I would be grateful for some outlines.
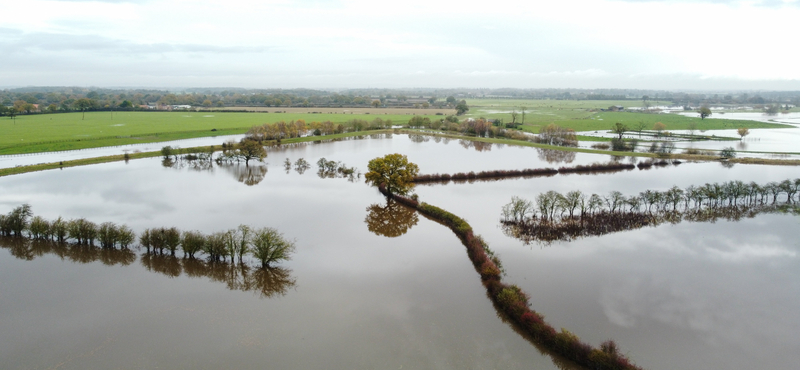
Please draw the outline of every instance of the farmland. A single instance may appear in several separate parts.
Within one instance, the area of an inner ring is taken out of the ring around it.
[[[353,119],[360,119],[370,121],[376,118],[389,119],[399,124],[407,122],[414,112],[399,114],[397,109],[391,109],[393,115],[376,108],[372,114],[324,113],[295,112],[289,113],[189,112],[87,112],[84,119],[81,113],[26,115],[17,116],[15,120],[7,119],[0,120],[0,129],[4,133],[0,138],[0,154],[15,154],[79,149],[129,144],[166,141],[202,137],[245,133],[251,126],[280,121],[303,120],[309,123],[315,121],[331,121],[335,123],[344,123]],[[437,111],[430,110],[429,118],[442,117],[435,115]]]
[[[512,100],[483,99],[467,101],[471,109],[466,116],[477,118],[500,119],[507,123],[512,121],[511,111],[518,112],[517,122],[522,122],[521,107],[526,107],[525,113],[524,124],[521,129],[529,132],[538,133],[540,128],[552,123],[578,131],[589,131],[608,130],[617,122],[624,124],[633,130],[641,121],[646,129],[651,129],[656,122],[663,122],[666,126],[666,130],[685,130],[689,128],[690,123],[695,122],[698,130],[708,130],[733,129],[741,127],[754,128],[787,128],[791,126],[780,124],[753,121],[722,119],[708,119],[702,120],[698,117],[688,117],[676,114],[641,113],[629,112],[606,112],[600,111],[616,104],[628,108],[635,108],[643,106],[641,101],[587,101],[565,100]]]

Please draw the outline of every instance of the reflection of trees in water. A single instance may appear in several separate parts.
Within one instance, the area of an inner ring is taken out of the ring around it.
[[[0,237],[0,247],[7,248],[14,257],[26,260],[31,260],[49,254],[55,255],[62,259],[78,263],[88,263],[99,261],[106,265],[131,265],[136,259],[135,253],[128,249],[120,249],[102,248],[91,245],[86,245],[62,243],[46,240],[39,240],[23,238]]]
[[[188,160],[180,158],[176,160],[170,158],[162,160],[161,164],[165,167],[177,169],[185,169],[197,171],[209,171],[213,170],[213,161],[209,160]]]
[[[747,149],[748,145],[743,141],[739,141],[737,144],[737,149],[743,151]]]
[[[250,291],[258,294],[262,297],[267,298],[285,295],[289,289],[296,285],[296,281],[291,275],[291,270],[279,267],[265,268],[254,268],[242,263],[236,265],[228,263],[215,261],[210,262],[191,258],[180,258],[168,255],[150,254],[142,254],[141,263],[147,270],[171,277],[177,277],[184,273],[187,277],[198,278],[204,277],[214,282],[224,283],[229,290]]]
[[[487,151],[491,151],[492,147],[492,143],[459,139],[459,144],[466,149],[474,148],[476,151],[480,152]]]
[[[415,134],[408,134],[408,136],[409,140],[415,143],[422,143],[430,141],[431,137],[427,135]]]
[[[775,204],[742,204],[714,207],[687,208],[682,211],[675,209],[659,209],[652,211],[622,211],[610,212],[605,210],[592,214],[588,213],[572,217],[563,217],[550,220],[543,218],[530,218],[523,221],[501,221],[502,229],[506,235],[522,240],[526,245],[532,242],[546,244],[561,240],[566,242],[585,237],[600,236],[616,232],[633,230],[649,226],[656,226],[666,223],[677,224],[683,221],[692,222],[705,222],[714,223],[720,220],[737,222],[745,218],[752,218],[763,213],[791,213],[800,216],[800,206],[783,203]]]
[[[368,213],[365,221],[370,231],[378,235],[389,237],[395,237],[403,235],[411,228],[417,224],[419,219],[416,211],[410,208],[404,206],[389,198],[387,204],[383,206],[377,204],[373,204],[367,208]]]
[[[180,258],[169,255],[150,254],[141,254],[140,263],[149,271],[172,277],[177,277],[185,274],[190,277],[205,277],[215,282],[223,282],[230,290],[251,291],[267,298],[285,295],[289,289],[295,287],[296,281],[291,275],[291,270],[279,267],[267,268],[253,268],[245,264],[234,265],[222,262],[209,262],[192,258]],[[129,249],[102,248],[89,245],[83,245],[31,239],[19,237],[0,237],[0,248],[8,249],[11,255],[19,259],[30,260],[50,254],[72,262],[84,264],[98,261],[106,265],[129,265],[136,261],[137,255]]]
[[[360,179],[361,174],[356,167],[347,167],[344,163],[331,160],[327,160],[323,157],[317,161],[318,168],[317,175],[321,178],[347,178],[351,182],[355,182]]]
[[[248,186],[258,185],[264,178],[268,171],[267,165],[255,165],[249,166],[244,164],[236,163],[226,164],[224,163],[217,166],[226,171],[234,177],[239,182],[243,183]]]
[[[576,156],[575,152],[560,150],[550,149],[536,148],[539,160],[543,160],[549,163],[570,163],[574,161]]]

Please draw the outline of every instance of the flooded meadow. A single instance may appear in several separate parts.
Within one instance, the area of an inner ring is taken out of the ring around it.
[[[545,150],[424,136],[394,134],[269,147],[266,164],[218,164],[164,163],[160,157],[0,177],[0,214],[29,202],[35,215],[127,224],[137,233],[154,226],[213,233],[243,225],[275,227],[298,245],[292,259],[267,272],[253,265],[235,266],[147,253],[143,250],[117,251],[2,238],[0,246],[0,369],[215,368],[574,368],[568,362],[550,355],[514,330],[491,303],[459,240],[445,227],[385,198],[361,177],[370,159],[392,153],[406,154],[425,174],[569,166],[610,162],[611,156]],[[646,369],[788,368],[800,361],[800,315],[798,215],[771,213],[735,221],[683,222],[561,242],[529,245],[502,232],[500,210],[514,196],[532,198],[547,190],[607,194],[614,190],[627,194],[733,180],[764,182],[798,178],[796,167],[685,163],[642,170],[416,186],[419,199],[465,218],[503,260],[506,278],[530,294],[532,306],[556,327],[564,327],[594,345],[613,338],[632,361]],[[351,177],[319,172],[316,163],[323,158],[357,169]],[[312,165],[305,172],[284,164],[302,158]]]

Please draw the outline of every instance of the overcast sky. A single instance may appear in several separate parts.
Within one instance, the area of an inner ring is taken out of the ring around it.
[[[800,69],[797,42],[800,31],[800,0],[728,1],[635,0],[483,1],[267,0],[252,1],[160,0],[108,0],[102,1],[0,0],[0,86],[202,87],[289,88],[434,87],[599,88],[690,89],[708,90],[741,89],[800,90]]]

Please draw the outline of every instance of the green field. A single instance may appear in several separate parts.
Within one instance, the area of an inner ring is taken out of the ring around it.
[[[68,150],[140,143],[158,142],[201,137],[237,134],[245,133],[250,127],[261,124],[302,119],[308,122],[329,120],[336,123],[343,123],[352,119],[372,120],[378,117],[391,120],[396,124],[406,124],[413,114],[393,114],[397,110],[382,114],[342,114],[332,113],[320,114],[304,112],[286,113],[192,112],[88,112],[83,120],[81,113],[22,115],[13,120],[8,118],[0,119],[0,155]],[[523,106],[527,107],[524,125],[520,129],[538,134],[540,128],[552,123],[578,131],[597,131],[608,130],[618,121],[634,130],[643,121],[646,129],[652,129],[654,122],[663,122],[668,130],[678,130],[687,129],[690,122],[697,122],[698,130],[734,129],[739,127],[756,128],[783,128],[792,126],[752,121],[717,119],[701,119],[673,114],[658,114],[598,111],[613,105],[621,105],[626,107],[641,106],[641,101],[516,100],[485,99],[468,101],[470,108],[466,118],[478,118],[501,119],[506,123],[511,122],[510,112]],[[432,119],[438,119],[444,116],[428,115]]]
[[[165,112],[114,112],[112,117],[112,112],[88,112],[83,120],[81,113],[26,115],[17,116],[15,120],[4,118],[0,120],[0,154],[16,154],[90,148],[117,145],[165,141],[191,138],[245,133],[252,126],[267,123],[303,119],[307,122],[330,120],[335,123],[343,123],[352,119],[362,119],[370,121],[378,117],[382,119],[390,119],[397,124],[407,123],[411,115],[403,114],[325,114],[299,113],[251,113]],[[431,119],[442,116],[429,115]]]
[[[755,128],[787,128],[793,126],[752,121],[719,119],[702,119],[673,114],[640,113],[618,112],[603,112],[599,110],[615,105],[626,107],[642,107],[642,101],[605,101],[545,100],[515,100],[493,99],[468,100],[470,110],[467,116],[475,118],[482,117],[489,119],[501,119],[506,123],[512,122],[510,111],[515,110],[520,113],[520,107],[527,106],[524,124],[521,129],[529,132],[538,133],[540,128],[552,123],[578,131],[596,131],[609,130],[617,122],[625,124],[632,130],[636,128],[641,121],[645,124],[646,129],[652,129],[655,122],[663,122],[666,126],[666,130],[686,130],[691,122],[696,122],[698,130],[736,129],[740,127]],[[520,114],[516,122],[523,122]]]

